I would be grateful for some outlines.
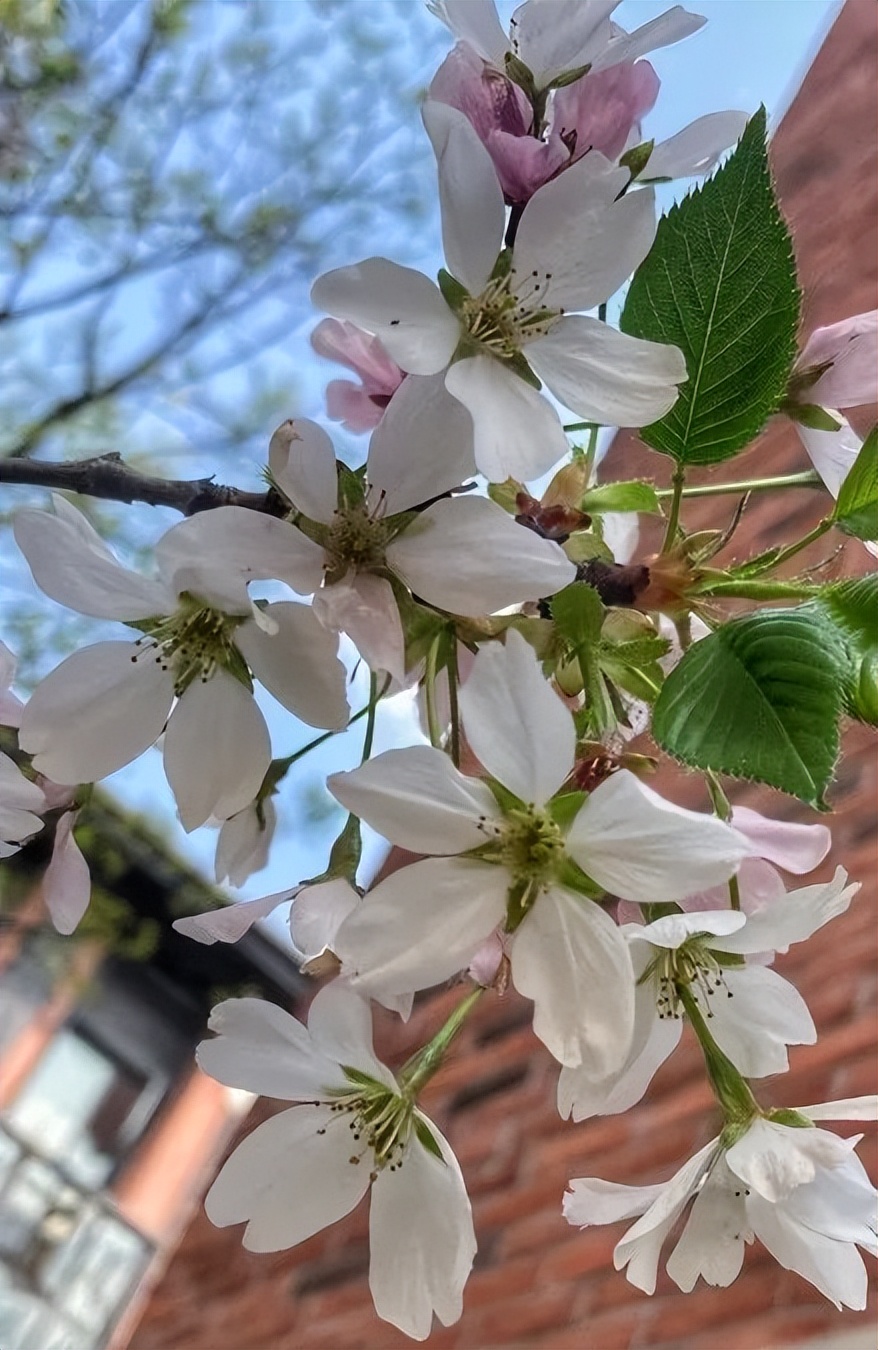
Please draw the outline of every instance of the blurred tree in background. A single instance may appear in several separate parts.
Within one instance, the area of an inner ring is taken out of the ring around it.
[[[229,4],[200,0],[0,0],[0,457],[79,458],[114,450],[138,467],[180,478],[215,473],[241,486],[256,486],[270,431],[283,416],[320,410],[319,369],[308,348],[310,280],[327,267],[374,250],[412,261],[422,252],[432,201],[432,166],[424,152],[416,102],[443,42],[441,27],[409,0],[271,0]],[[26,676],[43,669],[82,632],[26,588],[6,530],[12,509],[35,497],[31,489],[0,487],[4,637],[21,648]],[[154,537],[174,517],[106,505],[98,511],[102,530],[122,525],[130,546]]]

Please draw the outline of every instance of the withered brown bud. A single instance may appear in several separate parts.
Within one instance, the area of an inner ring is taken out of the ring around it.
[[[519,512],[515,517],[516,522],[529,528],[544,538],[563,544],[573,531],[585,529],[591,522],[589,516],[575,508],[559,503],[546,506],[523,491],[516,495],[516,506]]]
[[[609,606],[633,606],[651,583],[649,567],[641,563],[631,564],[619,564],[594,557],[577,565],[577,580],[584,581],[597,591],[603,603]]]

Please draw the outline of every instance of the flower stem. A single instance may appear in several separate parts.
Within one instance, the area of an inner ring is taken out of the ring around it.
[[[270,768],[266,776],[266,781],[270,780],[270,786],[275,787],[293,765],[312,751],[337,735],[341,734],[369,713],[373,706],[371,702],[357,711],[349,720],[345,727],[326,731],[322,733],[288,756],[273,760]]]
[[[369,702],[365,710],[368,714],[361,760],[364,763],[371,757],[373,743],[377,706],[380,699],[377,687],[377,676],[375,672],[370,673],[370,689]]]
[[[428,650],[426,661],[425,682],[424,686],[425,690],[426,712],[429,738],[432,745],[436,748],[441,748],[442,735],[436,703],[436,683],[439,642],[438,635]]]
[[[460,767],[461,750],[460,737],[460,719],[458,693],[459,674],[458,670],[456,638],[452,635],[451,646],[447,670],[448,674],[450,715],[450,753],[452,762],[456,768]]]
[[[684,489],[685,475],[685,469],[683,465],[679,465],[675,470],[672,478],[671,501],[665,534],[661,549],[661,554],[668,553],[675,541],[679,524],[681,502]]]
[[[399,1079],[404,1095],[413,1100],[439,1068],[452,1041],[459,1031],[471,1011],[484,991],[479,985],[469,993],[451,1014],[444,1024],[428,1043],[410,1059],[399,1074]]]
[[[833,522],[832,518],[826,516],[808,533],[796,542],[781,550],[773,560],[772,567],[774,569],[798,553],[810,544],[821,537],[831,529]]]
[[[686,983],[678,982],[676,986],[677,992],[692,1027],[700,1043],[712,1088],[728,1124],[746,1124],[761,1112],[748,1085],[734,1065],[719,1047],[711,1034],[697,1001]]]
[[[683,488],[681,494],[685,498],[707,497],[728,494],[740,494],[792,487],[824,487],[822,480],[815,471],[805,471],[800,473],[734,482],[713,484],[693,485]],[[656,490],[656,496],[660,499],[674,497],[674,488]]]

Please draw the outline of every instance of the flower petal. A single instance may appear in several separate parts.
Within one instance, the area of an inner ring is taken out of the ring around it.
[[[735,805],[732,817],[732,825],[752,843],[759,857],[794,874],[804,874],[814,869],[827,855],[831,846],[831,832],[825,825],[772,820],[747,807]]]
[[[347,725],[350,713],[346,692],[347,673],[338,656],[338,639],[315,616],[310,606],[287,601],[268,604],[263,613],[277,625],[277,632],[269,634],[253,620],[248,620],[237,629],[234,640],[255,676],[284,707],[310,726],[340,730]]]
[[[147,750],[162,733],[173,699],[173,682],[147,650],[126,642],[102,642],[84,649],[67,658],[38,685],[24,709],[20,734],[20,746],[33,756],[34,769],[59,783],[93,782],[119,769]]]
[[[172,925],[175,930],[192,939],[206,945],[212,945],[218,942],[235,943],[259,921],[275,911],[280,905],[291,902],[293,892],[288,888],[280,892],[248,901],[240,901],[207,911],[175,920]]]
[[[597,1079],[584,1068],[562,1068],[558,1084],[557,1103],[560,1116],[579,1122],[597,1116],[621,1114],[641,1100],[658,1069],[678,1045],[682,1032],[682,1019],[657,1017],[654,990],[646,985],[635,990],[635,1043],[638,1038],[639,1027],[646,1023],[647,1035],[620,1073]]]
[[[539,189],[525,208],[516,237],[511,274],[512,289],[524,299],[529,298],[534,307],[565,311],[592,309],[612,296],[640,264],[652,245],[656,229],[655,200],[651,189],[639,190],[616,200],[630,179],[629,170],[616,167],[594,150]]]
[[[759,1078],[787,1071],[789,1066],[786,1047],[790,1045],[815,1044],[817,1032],[806,1004],[794,986],[774,971],[756,964],[724,971],[725,989],[718,988],[710,1002],[710,1029],[720,1047],[745,1078]]]
[[[245,808],[257,794],[272,759],[268,729],[251,693],[234,677],[219,669],[205,683],[197,680],[182,694],[169,720],[164,741],[164,768],[175,798],[184,829],[189,833],[212,817],[222,820]]]
[[[379,257],[372,257],[358,264],[333,270],[318,278],[310,292],[313,303],[336,317],[350,320],[379,337],[390,356],[409,374],[434,375],[448,363],[460,337],[460,325],[438,289],[424,274]]]
[[[432,1123],[423,1121],[443,1155],[437,1159],[413,1137],[396,1171],[382,1170],[372,1189],[370,1221],[370,1289],[378,1315],[417,1341],[429,1337],[434,1312],[443,1325],[450,1326],[461,1317],[463,1290],[471,1269],[476,1249],[471,1207],[460,1168],[450,1147]]]
[[[155,552],[162,574],[171,582],[177,594],[187,590],[229,613],[249,613],[251,609],[246,587],[251,580],[277,579],[301,594],[311,594],[319,584],[323,573],[324,552],[320,546],[284,520],[237,506],[227,506],[196,514],[173,527],[157,543]]]
[[[501,482],[510,476],[524,482],[539,477],[568,453],[569,448],[557,413],[539,392],[493,357],[480,355],[457,361],[448,370],[445,381],[448,391],[468,409],[473,419],[474,453],[479,472],[493,482]]]
[[[573,769],[576,736],[572,715],[543,677],[534,651],[518,632],[509,630],[504,645],[489,642],[480,649],[459,696],[469,746],[488,772],[524,802],[542,806],[558,789]]]
[[[869,1095],[856,1098],[844,1099],[796,1108],[802,1114],[807,1116],[812,1120],[857,1120],[878,1121],[878,1096]]]
[[[832,408],[825,409],[840,423],[837,431],[825,431],[807,427],[797,422],[796,429],[811,461],[833,498],[837,498],[841,486],[862,448],[862,440],[846,420]]]
[[[215,1038],[202,1041],[196,1051],[197,1062],[203,1071],[221,1083],[261,1095],[286,1100],[332,1099],[327,1090],[344,1086],[344,1078],[337,1063],[323,1054],[313,1042],[308,1029],[300,1022],[275,1004],[256,998],[229,999],[215,1006],[211,1012],[208,1028],[217,1033]]]
[[[642,940],[652,945],[672,950],[679,947],[696,933],[709,934],[718,940],[707,945],[727,950],[727,937],[744,927],[748,917],[741,912],[724,909],[708,911],[688,911],[684,913],[666,915],[642,927],[632,927],[627,933],[629,940],[636,943]]]
[[[728,879],[752,848],[729,826],[711,816],[689,811],[661,798],[625,769],[610,777],[593,792],[575,818],[567,836],[567,849],[584,871],[608,892],[637,902],[673,901]]]
[[[634,1026],[634,978],[627,946],[615,922],[596,904],[554,885],[540,895],[509,943],[512,980],[519,992],[534,1001],[534,1032],[559,1062],[574,1068],[582,1063],[590,1074],[599,1078],[619,1071],[629,1054]]]
[[[502,70],[506,51],[509,50],[509,41],[500,23],[493,0],[428,0],[428,9],[447,26],[456,38],[469,44],[485,61],[489,61]]]
[[[53,599],[80,613],[97,618],[133,621],[171,613],[175,604],[174,597],[161,582],[147,578],[122,566],[83,517],[81,527],[68,518],[33,509],[16,512],[13,523],[14,537],[29,565],[37,585]]]
[[[392,400],[370,440],[367,475],[372,491],[383,495],[387,514],[392,515],[423,504],[461,484],[476,473],[473,451],[472,417],[460,402],[447,392],[443,373],[435,376],[408,376]]]
[[[279,489],[300,512],[313,521],[330,524],[338,504],[338,482],[335,451],[331,439],[323,428],[307,418],[285,420],[272,434],[269,444],[269,468]]]
[[[655,1200],[617,1245],[614,1252],[614,1264],[617,1271],[627,1266],[627,1280],[650,1295],[655,1291],[658,1262],[662,1244],[690,1198],[697,1190],[701,1179],[709,1169],[711,1158],[716,1153],[717,1139],[707,1144],[681,1167],[668,1182],[661,1186]]]
[[[831,362],[830,366],[803,395],[807,401],[834,408],[844,408],[873,403],[878,399],[878,309],[814,330],[796,364],[797,371]]]
[[[445,753],[428,746],[414,746],[384,752],[351,771],[333,774],[327,780],[328,788],[347,810],[360,817],[391,842],[414,852],[446,855],[459,853],[483,845],[487,839],[479,821],[495,819],[499,814],[493,795],[484,783],[459,773]]]
[[[591,0],[585,4],[580,0],[552,0],[552,3],[523,3],[513,13],[512,26],[516,41],[516,52],[532,71],[537,88],[544,88],[555,77],[589,61],[589,50],[604,27],[606,20],[616,7],[619,0]]]
[[[714,112],[696,119],[674,135],[654,147],[642,176],[646,179],[675,179],[705,175],[713,168],[722,153],[739,140],[749,119],[749,114],[736,111]]]
[[[747,1199],[747,1215],[756,1235],[778,1263],[806,1279],[840,1309],[843,1305],[856,1310],[865,1309],[868,1289],[867,1275],[863,1261],[853,1245],[825,1237],[797,1223],[783,1208],[756,1195]]]
[[[488,281],[503,243],[505,212],[503,195],[491,158],[467,117],[458,109],[429,98],[422,107],[422,118],[437,160],[444,251],[450,272],[474,295],[480,294]]]
[[[250,876],[260,871],[267,865],[271,846],[277,824],[277,814],[272,798],[268,796],[262,800],[258,813],[255,802],[224,821],[218,835],[215,858],[215,879],[220,883],[226,879],[235,887],[243,886]]]
[[[755,1192],[774,1204],[782,1202],[799,1186],[810,1183],[820,1169],[836,1167],[846,1161],[855,1142],[820,1129],[795,1128],[757,1117],[753,1120],[748,1129],[726,1152],[726,1160],[730,1169]]]
[[[664,46],[672,45],[699,30],[707,21],[705,17],[686,11],[681,5],[676,5],[629,33],[620,30],[595,58],[591,69],[600,70],[621,61],[632,61]]]
[[[637,1187],[606,1181],[599,1178],[573,1178],[569,1184],[570,1188],[563,1197],[562,1208],[564,1216],[570,1224],[581,1228],[619,1222],[644,1214],[658,1198],[665,1187],[661,1184],[642,1187]]]
[[[847,910],[853,897],[860,888],[859,883],[847,884],[847,874],[842,867],[838,867],[831,882],[806,887],[790,892],[759,909],[749,916],[745,927],[722,943],[724,950],[744,954],[767,951],[785,951],[794,943],[806,940],[827,923]]]
[[[406,681],[404,636],[398,608],[391,585],[385,578],[366,573],[350,574],[339,582],[321,588],[314,596],[312,610],[323,626],[334,632],[344,632],[350,637],[373,672],[386,671],[403,687]]]
[[[574,580],[577,571],[558,545],[517,524],[500,506],[482,496],[440,499],[424,512],[387,547],[387,563],[413,591],[431,604],[461,615],[480,617],[506,607],[553,594]]]
[[[666,1268],[669,1275],[683,1292],[691,1292],[700,1277],[710,1286],[726,1288],[736,1279],[743,1265],[745,1243],[752,1240],[740,1187],[720,1159],[696,1197],[680,1238],[667,1262]]]
[[[308,1032],[316,1049],[328,1059],[366,1072],[396,1092],[397,1086],[394,1076],[376,1057],[373,1046],[371,1009],[369,1002],[342,981],[336,979],[319,990],[311,1004],[308,1016]]]
[[[509,877],[505,869],[473,860],[431,858],[400,869],[373,888],[347,920],[342,923],[335,940],[335,950],[342,961],[343,972],[356,986],[373,996],[404,993],[433,986],[466,968],[477,949],[504,917]]]
[[[91,881],[88,866],[72,834],[76,818],[76,812],[65,812],[59,819],[56,829],[51,861],[43,877],[41,891],[54,926],[58,932],[65,935],[73,932],[87,910],[91,894]]]
[[[304,885],[294,895],[290,913],[290,935],[294,946],[306,960],[315,958],[333,946],[336,934],[342,922],[360,904],[360,895],[348,881],[342,878],[336,878],[326,882]]]
[[[365,1159],[352,1166],[350,1134],[345,1118],[331,1114],[329,1107],[305,1105],[289,1109],[261,1124],[239,1144],[218,1175],[205,1200],[205,1211],[212,1223],[222,1227],[249,1219],[242,1243],[247,1250],[257,1252],[277,1251],[292,1247],[345,1216],[358,1204],[369,1187],[369,1167]]]
[[[683,354],[676,346],[651,342],[621,333],[596,319],[578,314],[560,318],[546,335],[527,344],[526,358],[556,397],[565,405],[588,420],[621,427],[642,427],[661,417],[675,404],[679,385],[688,377]]]

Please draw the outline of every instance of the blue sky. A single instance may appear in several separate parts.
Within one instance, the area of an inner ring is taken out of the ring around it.
[[[691,6],[707,17],[708,24],[690,39],[650,57],[663,83],[658,103],[643,128],[646,136],[663,139],[704,113],[730,108],[753,112],[764,101],[774,126],[787,108],[838,8],[835,0],[710,0]],[[324,868],[329,844],[344,818],[340,815],[321,816],[322,780],[329,771],[353,766],[358,761],[362,723],[304,762],[290,791],[277,799],[281,826],[269,866],[243,887],[242,896],[257,896],[292,885]],[[106,784],[122,801],[162,823],[178,851],[210,874],[215,836],[204,829],[187,838],[177,824],[156,751],[109,779]],[[318,316],[303,306],[303,320],[288,336],[283,351],[265,353],[265,363],[293,361],[297,368],[298,405],[289,412],[322,419],[322,389],[335,373],[312,355],[306,337]],[[422,9],[412,0],[412,33],[400,32],[400,39],[412,50],[411,89],[425,86],[435,65],[435,52],[446,50],[440,25],[437,46],[417,44],[417,35],[424,32]],[[442,260],[437,212],[405,240],[405,261],[434,275]],[[296,723],[266,696],[263,701],[277,754],[288,754],[315,734]],[[361,233],[356,240],[332,239],[332,262],[353,261],[372,252],[392,252],[385,237],[370,238]],[[376,749],[398,742],[410,724],[410,710],[398,705],[380,710]],[[627,28],[636,27],[669,7],[660,0],[623,0],[614,17]],[[327,60],[344,43],[345,6],[364,6],[364,0],[326,5]],[[293,0],[271,6],[279,23],[297,24],[303,12]],[[360,672],[350,696],[354,710],[365,701],[366,680]],[[366,870],[374,868],[383,850],[380,841],[369,840]],[[336,437],[351,457],[362,455],[366,445]],[[430,164],[429,144],[421,135],[418,173]],[[245,485],[254,480],[258,465],[244,466],[238,481]],[[686,185],[664,190],[667,199],[686,190]],[[310,800],[317,808],[303,821],[302,814]],[[417,111],[413,99],[409,116],[416,131]],[[379,9],[385,0],[365,0]],[[202,0],[203,11],[213,8]]]

